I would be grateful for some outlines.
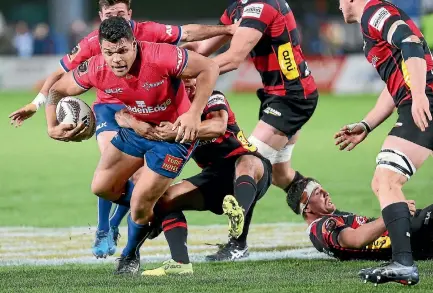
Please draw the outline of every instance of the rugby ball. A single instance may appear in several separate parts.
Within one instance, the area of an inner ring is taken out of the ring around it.
[[[94,114],[92,110],[85,102],[78,98],[74,97],[65,97],[58,102],[56,109],[56,114],[58,122],[62,124],[71,124],[75,126],[81,122],[82,122],[88,127],[83,135],[83,139],[86,140],[90,138],[94,135],[96,128],[96,123]]]

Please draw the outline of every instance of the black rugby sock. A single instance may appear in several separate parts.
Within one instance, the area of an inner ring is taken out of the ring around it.
[[[236,243],[242,248],[244,248],[247,244],[247,238],[254,210],[256,202],[254,202],[251,206],[244,220],[244,226],[243,231],[241,235],[238,239],[232,239],[231,241],[235,242]]]
[[[244,215],[248,215],[247,214],[250,208],[253,204],[255,200],[257,191],[257,185],[252,177],[246,175],[242,175],[235,180],[234,189],[234,195],[237,200],[239,204],[244,210]]]
[[[392,259],[397,262],[403,265],[409,266],[413,265],[413,261],[410,236],[411,230],[411,223],[410,218],[411,218],[408,206],[405,202],[398,202],[390,205],[386,207],[382,210],[382,215],[391,240],[392,246]]]
[[[168,215],[163,218],[162,226],[166,240],[167,240],[173,260],[179,263],[186,264],[190,262],[188,254],[187,243],[187,236],[188,234],[186,218],[182,212],[175,212]]]

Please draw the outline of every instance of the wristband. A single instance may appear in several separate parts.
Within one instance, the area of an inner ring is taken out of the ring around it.
[[[35,105],[37,110],[44,104],[46,103],[47,98],[41,93],[40,92],[32,102],[32,104],[34,104]]]
[[[365,128],[368,134],[369,133],[373,130],[372,129],[371,126],[364,120],[360,121],[360,122]]]

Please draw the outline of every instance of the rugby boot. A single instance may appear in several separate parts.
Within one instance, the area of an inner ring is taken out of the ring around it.
[[[108,248],[109,246],[108,255],[110,255],[111,256],[115,254],[117,247],[118,241],[120,237],[119,228],[116,226],[111,226],[108,235]]]
[[[369,268],[361,270],[358,274],[364,283],[369,282],[376,284],[374,285],[390,282],[396,282],[405,285],[416,285],[419,281],[419,273],[416,264],[414,264],[411,266],[404,266],[397,262],[393,261],[388,263],[385,263],[378,267]]]
[[[249,255],[248,246],[246,245],[241,245],[234,240],[233,239],[229,239],[228,243],[224,244],[218,244],[219,250],[214,254],[206,256],[205,260],[210,261],[232,261],[248,257]]]
[[[222,206],[225,215],[227,215],[229,220],[229,235],[234,238],[238,238],[242,234],[244,225],[244,210],[239,204],[235,197],[231,195],[225,195]]]
[[[95,232],[95,241],[93,245],[92,250],[93,255],[97,258],[106,258],[109,252],[109,246],[108,233],[104,231],[100,230]]]
[[[177,275],[188,275],[193,274],[192,263],[186,264],[179,263],[171,259],[170,260],[164,261],[162,266],[161,266],[157,268],[143,271],[142,276],[156,276]]]
[[[117,260],[116,258],[116,267],[115,274],[122,275],[134,275],[138,273],[140,268],[140,257],[138,256],[125,256],[121,255]]]

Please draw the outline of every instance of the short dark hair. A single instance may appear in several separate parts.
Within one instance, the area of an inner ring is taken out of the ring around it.
[[[111,17],[107,19],[102,22],[99,28],[99,41],[101,44],[103,40],[113,43],[118,43],[121,39],[125,39],[133,42],[134,38],[131,26],[128,21],[121,17],[115,16],[117,17]]]
[[[101,12],[103,8],[106,7],[112,6],[120,3],[124,3],[129,8],[127,9],[131,9],[131,1],[133,0],[99,0],[99,8]]]
[[[317,180],[307,177],[309,178],[301,178],[301,179],[297,181],[292,183],[287,191],[286,201],[289,206],[293,211],[294,212],[299,215],[301,212],[299,209],[301,201],[302,195],[305,189],[309,182],[314,181],[314,182],[318,182]]]

